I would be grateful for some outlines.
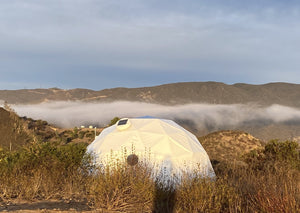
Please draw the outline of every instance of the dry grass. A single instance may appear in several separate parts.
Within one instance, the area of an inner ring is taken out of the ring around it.
[[[142,162],[133,167],[120,163],[113,167],[104,169],[91,168],[88,164],[82,164],[86,145],[80,144],[70,144],[62,146],[58,144],[46,143],[33,145],[24,150],[13,153],[1,151],[0,162],[0,199],[2,203],[17,199],[30,200],[47,200],[51,199],[70,200],[84,202],[93,209],[100,209],[108,211],[135,212],[299,212],[300,206],[300,171],[298,167],[299,159],[299,152],[294,155],[294,149],[291,150],[293,158],[278,159],[266,151],[245,157],[245,162],[249,166],[229,165],[224,165],[217,170],[217,180],[204,179],[199,176],[183,176],[182,181],[179,185],[165,185],[163,180],[153,178],[153,169]],[[90,162],[87,156],[84,162]]]
[[[126,211],[149,212],[154,192],[154,181],[151,177],[151,170],[146,166],[138,165],[133,167],[120,163],[114,167],[108,168],[108,166],[105,170],[97,169],[97,174],[93,176],[90,186],[89,190],[91,194],[90,199],[94,202],[95,207],[110,210]]]

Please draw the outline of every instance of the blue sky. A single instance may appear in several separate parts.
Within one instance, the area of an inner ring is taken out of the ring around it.
[[[157,85],[167,83],[187,81],[217,81],[231,84],[240,82],[258,84],[273,82],[281,82],[300,83],[300,1],[254,0],[249,1],[231,0],[171,0],[105,0],[0,0],[0,89],[44,88],[57,87],[66,89],[77,88],[87,88],[96,90],[115,87],[136,87]]]

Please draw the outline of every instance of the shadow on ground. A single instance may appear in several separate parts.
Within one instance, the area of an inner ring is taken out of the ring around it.
[[[21,203],[23,202],[15,203],[2,203],[0,207],[0,212],[5,211],[9,211],[7,212],[13,211],[34,210],[34,211],[43,210],[67,211],[88,211],[92,210],[86,201],[79,202],[73,201],[39,201],[37,202],[33,202],[31,203],[27,202]]]

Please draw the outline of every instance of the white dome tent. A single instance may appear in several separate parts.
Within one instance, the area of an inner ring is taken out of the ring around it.
[[[182,171],[193,174],[196,169],[201,176],[211,178],[216,177],[208,156],[206,152],[200,143],[194,135],[177,124],[170,120],[147,117],[140,117],[142,118],[121,119],[114,125],[104,129],[87,148],[87,152],[94,154],[96,163],[100,165],[105,166],[110,163],[112,156],[115,156],[112,158],[127,159],[128,164],[134,164],[141,158],[145,158],[145,149],[150,156],[149,161],[157,166],[159,170],[163,170],[167,175],[179,177],[182,173]]]

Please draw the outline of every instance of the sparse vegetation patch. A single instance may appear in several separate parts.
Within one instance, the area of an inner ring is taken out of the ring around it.
[[[121,162],[113,168],[106,169],[91,167],[90,156],[84,155],[87,144],[79,143],[72,143],[64,145],[52,142],[36,143],[20,150],[11,152],[0,150],[0,203],[13,202],[16,198],[26,200],[47,200],[51,199],[70,200],[77,202],[84,202],[86,206],[92,209],[112,210],[126,212],[298,212],[300,205],[300,177],[298,144],[290,141],[281,142],[272,140],[261,149],[251,152],[244,156],[244,162],[247,166],[235,165],[231,164],[218,169],[216,181],[204,179],[199,176],[183,178],[181,183],[176,187],[172,185],[165,186],[159,179],[153,179],[151,175],[153,170],[145,164],[140,163],[133,167]]]

